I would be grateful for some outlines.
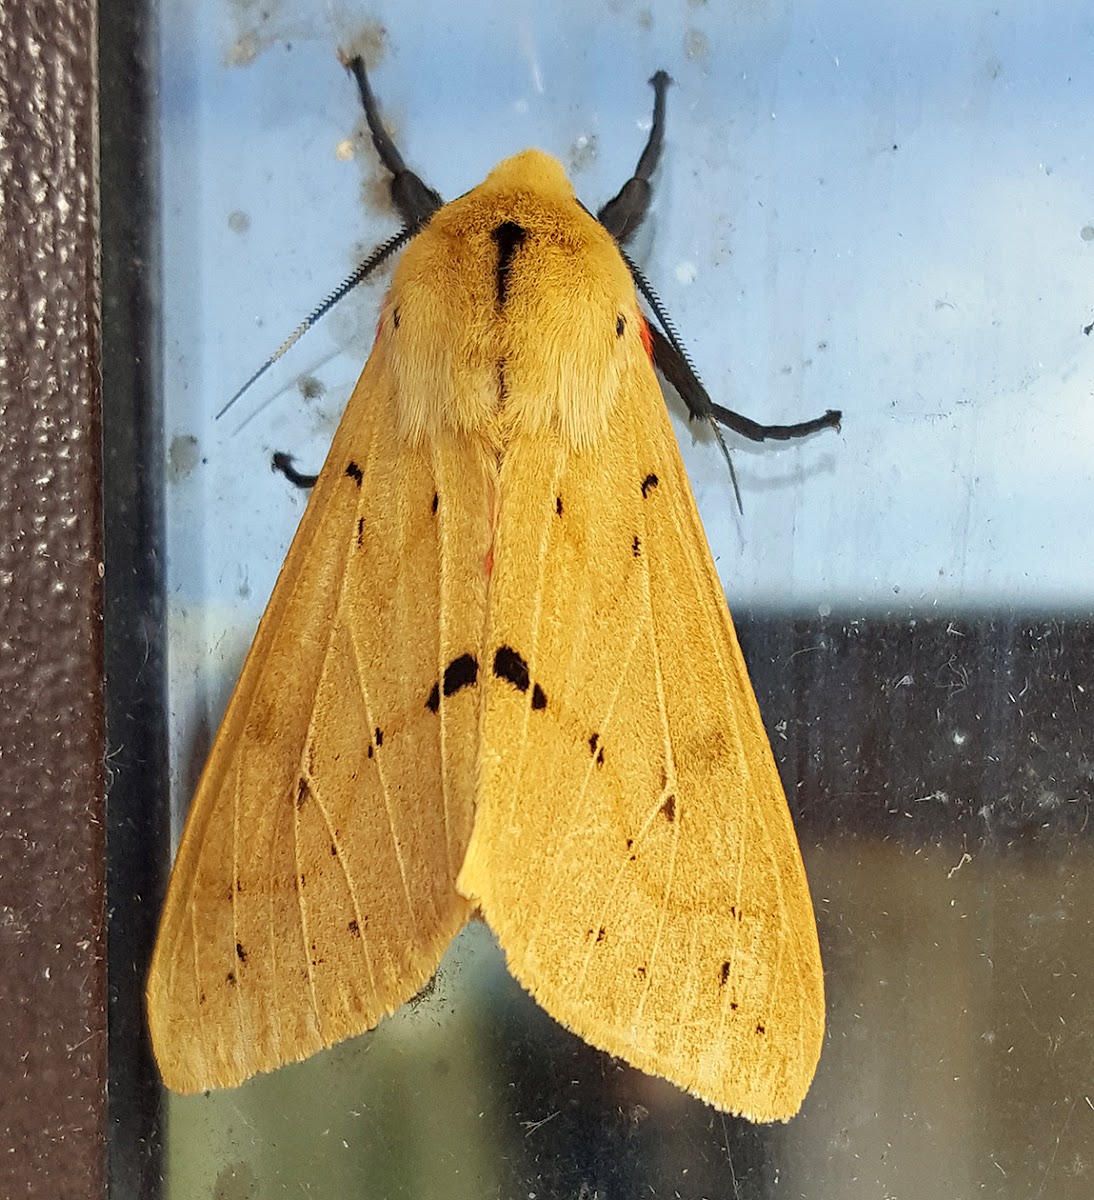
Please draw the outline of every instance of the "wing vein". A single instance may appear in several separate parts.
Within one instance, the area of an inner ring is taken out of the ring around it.
[[[312,797],[318,806],[326,826],[332,844],[336,850],[335,856],[349,892],[359,934],[359,938],[373,992],[378,992],[371,956],[368,952],[365,934],[365,923],[353,878],[346,865],[341,841],[338,837],[328,810],[314,781],[309,779]]]
[[[661,808],[674,786],[666,771],[666,784],[650,807],[642,825],[635,835],[633,849],[639,846],[660,812]],[[591,927],[595,929],[602,927],[616,891],[631,861],[627,855],[622,861],[600,907],[599,912]],[[646,623],[640,619],[636,626],[636,631],[627,654],[624,667],[618,677],[619,681],[603,725],[605,729],[610,728],[610,718],[627,673],[634,652]],[[588,948],[578,979],[579,985],[583,981],[595,947],[594,941]],[[591,776],[592,770],[590,766],[586,778]]]
[[[672,1055],[674,1059],[679,1060],[684,1036],[690,1025],[690,1016],[694,1012],[696,996],[695,979],[698,972],[698,956],[696,952],[699,933],[698,923],[692,923],[688,946],[687,965],[685,975],[686,983],[681,992],[690,998],[687,1011],[687,1019],[682,1012],[676,1022],[676,1035]]]
[[[447,477],[443,470],[443,458],[434,443],[431,458],[436,495],[440,498],[437,512],[439,559],[438,582],[438,633],[437,680],[443,682],[449,643],[449,595],[451,587],[450,566],[446,539],[442,535],[448,511]],[[445,831],[445,845],[450,878],[455,879],[460,865],[454,858],[448,752],[448,735],[445,699],[442,688],[439,694],[440,703],[438,738],[440,761],[441,800]]]
[[[383,761],[383,756],[378,752],[375,759],[393,852],[395,856],[408,912],[412,925],[417,925],[418,921],[408,881],[405,859],[397,831],[390,787]],[[375,727],[373,708],[365,678],[360,649],[354,632],[347,628],[347,633],[352,650],[356,677],[366,715],[368,730]]]
[[[313,1011],[321,1028],[319,1003],[314,970],[308,926],[307,908],[304,895],[305,881],[301,871],[302,863],[301,859],[299,829],[300,809],[294,800],[292,804],[293,834],[293,845],[295,868],[294,879],[303,943],[303,947]]]
[[[232,815],[232,857],[231,872],[229,884],[230,888],[233,941],[232,952],[236,952],[240,942],[238,922],[236,881],[239,877],[239,790],[238,775],[231,791]],[[234,972],[236,982],[234,992],[238,1020],[242,1031],[244,1028],[243,973],[241,969]]]
[[[208,1057],[207,1050],[210,1044],[207,1032],[207,1023],[204,1010],[205,1006],[201,1003],[202,988],[200,968],[200,960],[196,918],[196,905],[193,887],[188,900],[188,910],[190,919],[191,937],[193,952],[193,966],[198,1017],[201,1031],[201,1036],[200,1040],[203,1053]]]
[[[670,504],[673,522],[678,534],[677,541],[687,558],[689,570],[682,573],[683,578],[691,583],[691,604],[701,610],[705,609],[704,629],[716,630],[724,624],[725,618],[720,606],[712,605],[708,591],[697,585],[708,567],[695,545],[697,538],[686,536],[688,522],[699,519],[688,509],[689,494],[681,495],[681,486],[672,489]],[[740,751],[741,743],[738,723],[735,717],[735,699],[730,682],[731,673],[717,635],[712,633],[709,639],[710,649],[718,664],[717,678],[721,681],[724,692],[723,713],[733,732],[735,745]],[[745,864],[747,860],[749,823],[743,820],[739,824],[740,835],[735,848],[735,858],[732,869],[735,879],[736,913],[741,913]],[[733,920],[733,938],[728,960],[730,965],[727,981],[735,980],[741,933],[741,921]],[[732,985],[724,989],[718,1029],[718,1042],[723,1037],[727,1016],[735,994]],[[744,776],[746,763],[741,754],[739,767]],[[783,906],[781,892],[779,898],[780,912]]]
[[[538,565],[538,582],[533,591],[534,601],[530,618],[528,634],[530,639],[529,660],[535,669],[538,662],[538,647],[543,606],[544,580],[548,562],[548,545],[550,540],[551,526],[548,520],[541,523],[541,534],[535,554],[535,560]],[[513,789],[509,809],[509,824],[513,822],[521,794],[520,782],[523,781],[528,722],[531,714],[530,704],[523,708],[516,777],[517,785]],[[551,478],[550,495],[556,494],[564,471],[565,455],[559,450],[555,458],[555,466]],[[500,489],[499,494],[504,494],[504,489]]]
[[[651,987],[666,921],[674,879],[676,858],[680,839],[680,829],[685,819],[690,819],[690,813],[682,803],[676,819],[672,824],[672,837],[669,867],[661,899],[657,928],[647,964],[647,970],[632,1024],[632,1031],[636,1031],[642,1019],[642,1012]],[[663,794],[677,786],[671,731],[665,699],[661,658],[656,636],[656,626],[652,618],[653,607],[649,589],[649,574],[645,578],[648,611],[651,615],[649,634],[660,716],[662,721],[666,762],[666,782]]]
[[[610,730],[615,708],[642,632],[642,621],[636,623],[634,635],[622,662],[622,669],[618,672],[615,686],[606,712],[601,719],[600,726],[606,737]],[[573,815],[580,811],[591,779],[596,768],[594,760],[590,754],[581,789],[574,799],[567,820],[560,823],[560,828],[571,829],[580,828]],[[543,905],[540,910],[535,926],[527,944],[527,952],[530,957],[533,944],[546,921],[553,917],[554,911],[550,905]],[[565,839],[559,839],[546,869],[546,875],[550,878],[556,874],[556,863],[569,850]],[[621,865],[605,902],[601,907],[601,915],[592,928],[599,928],[612,895],[627,865],[625,860]],[[592,949],[592,944],[588,950],[579,977],[579,981],[584,979]]]
[[[290,799],[289,807],[275,808],[268,864],[268,881],[266,889],[268,904],[268,934],[271,959],[270,985],[274,992],[275,1002],[268,1007],[273,1029],[272,1041],[277,1044],[275,1054],[279,1057],[282,1038],[281,1014],[284,1010],[280,998],[284,981],[282,971],[278,968],[280,944],[274,932],[278,925],[275,914],[275,899],[278,895],[278,877],[276,873],[280,863],[280,855],[287,826],[284,816],[292,817],[295,805]],[[307,950],[303,927],[299,931],[305,955]]]
[[[768,851],[775,894],[778,939],[763,1008],[770,1010],[770,998],[778,993],[786,952],[785,920],[786,906],[784,881],[778,857]],[[711,605],[711,594],[697,586],[705,571],[714,569],[697,555],[696,546],[698,539],[680,536],[678,540],[688,557],[691,569],[686,574],[693,584],[694,602],[706,609],[705,627],[714,630],[724,626],[727,619],[722,607]],[[718,677],[722,682],[725,697],[724,710],[733,729],[735,745],[738,749],[742,774],[747,777],[747,761],[743,753],[732,680],[735,676],[726,660],[720,638],[712,633],[710,644],[718,663]],[[687,498],[678,487],[674,489],[671,504],[676,525],[682,534],[687,522],[699,521],[697,514],[687,506]],[[735,865],[738,899],[740,905],[746,857],[747,839],[745,833],[749,822],[741,821],[742,835]],[[765,800],[753,806],[766,831],[770,835],[769,814],[773,807]],[[740,936],[740,922],[735,922],[734,961]],[[804,979],[804,962],[796,962],[798,980]],[[751,686],[746,679],[737,686],[749,694]],[[767,847],[771,847],[775,841],[768,835],[764,840]],[[720,591],[720,581],[714,573]]]

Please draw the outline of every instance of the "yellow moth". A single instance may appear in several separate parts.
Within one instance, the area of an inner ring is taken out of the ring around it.
[[[362,64],[353,68],[406,230],[375,254],[358,276],[408,241],[382,309],[375,343],[310,499],[201,778],[175,864],[148,981],[148,1014],[155,1052],[166,1084],[181,1093],[229,1086],[374,1027],[428,982],[452,938],[477,911],[496,933],[511,971],[549,1013],[589,1042],[726,1110],[758,1120],[788,1119],[799,1109],[817,1064],[824,1028],[823,974],[808,887],[782,787],[653,369],[651,355],[698,414],[755,436],[792,436],[837,423],[836,412],[795,427],[758,427],[709,401],[672,332],[650,334],[620,245],[641,221],[661,144],[667,75],[657,74],[654,130],[634,176],[596,218],[579,203],[557,160],[533,150],[503,161],[479,186],[447,205],[406,168],[381,125]]]

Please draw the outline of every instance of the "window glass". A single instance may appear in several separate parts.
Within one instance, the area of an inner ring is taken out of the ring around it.
[[[373,340],[387,273],[353,292],[218,420],[217,411],[319,301],[398,226],[339,49],[366,51],[381,108],[407,161],[448,199],[472,189],[501,158],[532,145],[556,154],[593,212],[629,176],[649,127],[654,69],[671,73],[666,146],[649,218],[630,250],[672,316],[714,400],[764,422],[789,423],[841,408],[843,427],[786,445],[729,439],[745,510],[739,514],[718,445],[670,393],[667,403],[787,791],[813,895],[826,974],[827,1032],[818,1073],[801,1112],[788,1126],[760,1127],[726,1115],[589,1047],[551,1020],[510,976],[489,930],[474,922],[457,938],[429,991],[368,1034],[232,1090],[167,1101],[164,1196],[556,1197],[703,1196],[1088,1196],[1094,1133],[1090,801],[1092,533],[1094,158],[1089,151],[1094,25],[1078,0],[1040,6],[771,4],[370,5],[368,16],[313,2],[260,7],[187,1],[162,7],[161,98],[171,761],[176,832],[307,497],[269,467],[273,451],[291,452],[300,470],[317,471]]]

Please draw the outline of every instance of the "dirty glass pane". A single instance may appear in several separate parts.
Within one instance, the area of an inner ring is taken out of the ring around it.
[[[184,0],[161,12],[165,417],[172,802],[176,830],[307,497],[269,469],[273,451],[291,451],[302,470],[317,470],[373,338],[385,277],[357,289],[218,421],[214,414],[317,302],[396,226],[338,49],[366,49],[380,101],[407,160],[449,199],[470,189],[504,156],[533,144],[558,155],[591,210],[628,176],[648,128],[653,70],[672,74],[666,148],[650,218],[631,250],[674,319],[714,399],[764,422],[792,422],[842,408],[843,428],[784,446],[730,440],[745,511],[739,515],[719,449],[671,394],[667,401],[788,793],[812,890],[826,971],[828,1032],[816,1080],[801,1112],[788,1126],[753,1127],[593,1050],[553,1022],[510,977],[489,930],[474,923],[456,940],[429,992],[370,1033],[232,1091],[167,1100],[164,1195],[470,1198],[763,1197],[1084,1197],[1090,1194],[1094,1124],[1089,730],[1094,597],[1091,367],[1094,233],[1094,24],[1084,3],[861,5],[588,4],[220,5]]]

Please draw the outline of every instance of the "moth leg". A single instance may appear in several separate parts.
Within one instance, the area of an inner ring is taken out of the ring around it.
[[[390,190],[393,202],[407,228],[415,230],[423,226],[442,205],[443,200],[439,193],[426,185],[419,176],[408,168],[382,122],[378,106],[370,85],[363,60],[359,55],[343,63],[355,78],[374,146],[382,163],[391,175]]]
[[[271,469],[282,474],[293,486],[302,489],[311,489],[316,483],[319,475],[301,473],[295,468],[293,456],[287,453],[278,451],[273,454],[271,462]]]
[[[649,81],[655,91],[655,98],[651,130],[645,147],[631,178],[627,180],[616,196],[603,205],[597,214],[598,220],[620,244],[626,243],[645,218],[652,195],[652,188],[649,181],[659,161],[663,143],[665,116],[665,97],[671,78],[665,71],[659,70]]]
[[[754,441],[775,440],[788,440],[809,435],[825,428],[839,428],[842,414],[839,410],[828,410],[821,416],[791,425],[763,425],[714,402],[684,356],[658,328],[650,324],[654,364],[683,400],[692,419],[713,420],[744,437]]]

